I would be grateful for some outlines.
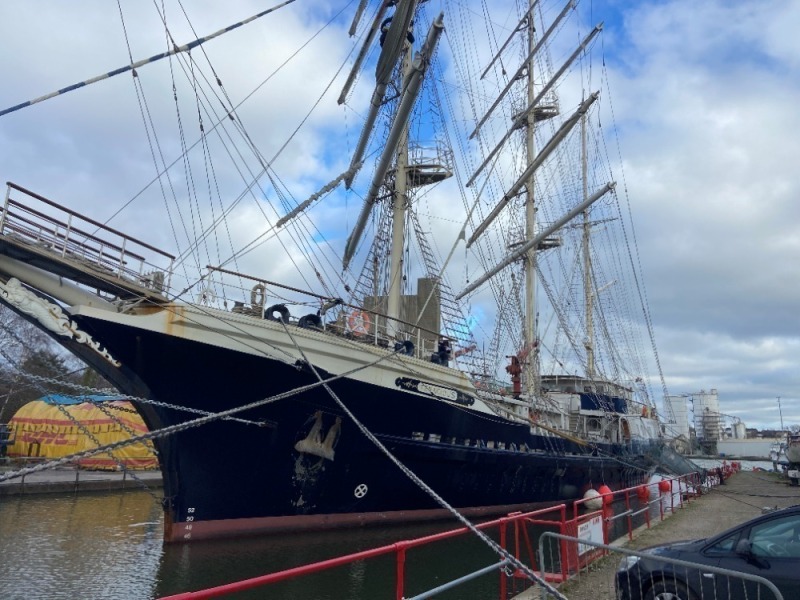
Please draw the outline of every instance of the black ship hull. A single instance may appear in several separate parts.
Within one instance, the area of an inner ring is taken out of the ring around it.
[[[380,448],[368,439],[322,385],[235,414],[246,421],[216,420],[155,440],[163,474],[165,499],[165,540],[176,542],[298,529],[323,528],[446,517],[449,513],[395,465]],[[529,426],[453,402],[416,393],[397,381],[395,389],[347,377],[333,380],[329,386],[350,412],[402,463],[451,505],[468,515],[493,515],[581,498],[587,489],[605,484],[615,489],[643,483],[651,466],[646,456],[649,441],[588,447],[556,436],[533,435]],[[165,403],[218,413],[320,382],[311,369],[301,361],[289,363],[160,332],[152,332],[107,320],[75,316],[75,321],[122,364],[118,368],[72,341],[67,346],[90,361],[124,393],[157,401],[134,403],[152,430],[189,422],[198,416],[158,404]],[[319,370],[324,379],[332,376]]]

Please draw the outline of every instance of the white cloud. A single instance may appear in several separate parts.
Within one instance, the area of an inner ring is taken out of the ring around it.
[[[796,365],[800,354],[800,231],[800,170],[796,169],[800,148],[800,52],[793,26],[800,18],[800,6],[780,1],[748,2],[668,0],[630,3],[608,2],[578,8],[585,35],[590,20],[607,22],[594,56],[603,55],[612,91],[601,90],[601,120],[609,135],[612,114],[619,127],[625,186],[631,197],[640,255],[664,373],[672,393],[718,388],[722,410],[753,424],[777,424],[768,410],[774,396],[784,398],[784,420],[800,422],[800,414],[787,408],[798,403]],[[155,171],[130,74],[125,74],[0,118],[0,161],[3,177],[103,219],[109,217],[153,178]],[[9,0],[0,4],[0,33],[5,47],[20,50],[0,54],[0,109],[126,64],[128,55],[116,5],[96,1],[74,2]],[[350,12],[318,37],[239,109],[239,115],[264,156],[270,159],[324,91],[332,73],[344,62],[354,43],[346,37]],[[238,103],[342,7],[342,3],[305,5],[296,3],[204,46],[233,101]],[[348,65],[274,167],[296,202],[302,200],[346,168],[372,84],[368,70],[346,108],[335,104]],[[484,23],[480,5],[469,11],[445,1],[447,36],[471,30],[477,43],[452,50],[443,39],[440,54],[448,70],[463,59],[471,70],[482,67],[518,18],[512,6],[497,12],[493,23]],[[168,163],[180,153],[168,61],[138,70]],[[111,224],[158,246],[175,244],[164,216],[161,191],[154,186]],[[272,241],[246,257],[240,268],[302,286],[315,284],[314,272],[300,273],[286,257],[304,258],[298,245],[281,246]],[[461,194],[451,181],[424,200],[439,254],[446,255],[461,223]],[[164,51],[164,34],[152,5],[122,2],[134,60]],[[320,201],[313,211],[325,235],[340,250],[362,203],[358,194],[338,192]],[[264,9],[263,4],[248,0],[219,3],[206,0],[186,5],[197,34],[204,35]],[[473,109],[463,91],[444,85],[460,128],[470,130],[474,112],[480,115],[501,84],[493,73],[485,83],[468,83],[480,97]],[[208,138],[226,205],[245,187],[214,133]],[[266,219],[248,195],[230,234],[249,241],[265,229]],[[198,138],[197,107],[184,73],[175,75],[187,144]],[[194,38],[177,5],[168,4],[169,25],[178,44]],[[577,72],[563,83],[564,110],[572,110],[582,80]],[[200,146],[191,153],[198,190],[205,188],[206,166]],[[465,254],[459,248],[449,275],[455,286],[466,279]],[[489,138],[504,133],[509,113],[486,126]],[[494,315],[483,294],[472,301],[493,327]],[[235,139],[252,170],[261,168],[242,139]],[[179,198],[188,195],[185,177],[176,170],[175,189]],[[487,191],[486,206],[494,203],[504,192],[497,185]],[[507,53],[503,65],[512,73],[521,57]],[[556,67],[570,51],[565,45],[553,54]],[[324,245],[310,244],[305,253],[328,253]],[[272,222],[284,209],[263,208]],[[561,8],[554,3],[544,3],[549,15]],[[513,168],[510,160],[499,167],[507,176]],[[426,13],[431,18],[440,8],[431,4]],[[268,197],[276,199],[276,192],[265,182]],[[203,114],[204,125],[209,128],[214,118]],[[476,152],[470,144],[456,154]],[[369,164],[360,177],[369,179]]]

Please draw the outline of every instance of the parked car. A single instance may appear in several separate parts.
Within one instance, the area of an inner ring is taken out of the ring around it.
[[[800,600],[800,505],[788,508],[769,512],[710,538],[677,542],[652,547],[644,550],[645,557],[626,556],[622,561],[616,574],[616,592],[618,600],[728,600],[751,599],[772,600],[774,594],[765,586],[741,579],[713,573],[702,568],[711,566],[763,577],[776,585],[785,600]],[[697,563],[698,569],[668,564],[658,559],[662,557]]]

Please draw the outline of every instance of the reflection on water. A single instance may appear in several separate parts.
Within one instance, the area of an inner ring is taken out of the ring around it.
[[[0,598],[11,600],[78,598],[103,598],[123,600],[152,597],[161,553],[162,524],[160,506],[150,495],[140,492],[128,492],[120,495],[42,496],[8,496],[0,498]]]
[[[229,583],[317,561],[414,538],[455,527],[454,521],[437,524],[298,534],[162,546],[162,512],[159,502],[145,492],[129,491],[116,493],[67,495],[39,495],[0,497],[0,600],[62,599],[100,599],[141,600]],[[236,598],[267,598],[315,600],[359,600],[394,597],[396,561],[393,554],[240,594]],[[495,562],[495,555],[471,535],[409,551],[406,564],[406,596],[418,594]],[[436,598],[496,598],[499,577],[492,574]],[[624,536],[629,525],[629,516],[613,521],[614,534]],[[644,514],[630,517],[630,524],[634,528],[644,523]],[[627,510],[623,499],[613,506],[618,516]],[[659,501],[651,505],[651,518],[659,519]],[[634,495],[630,508],[637,512],[641,505]],[[538,544],[531,536],[534,552]]]
[[[455,523],[352,530],[345,532],[309,533],[162,546],[162,514],[159,502],[145,492],[131,491],[118,493],[0,497],[0,597],[4,600],[68,599],[99,599],[142,600],[176,593],[202,589],[453,528]],[[397,564],[392,554],[241,594],[235,598],[266,598],[316,600],[361,600],[394,597]],[[409,551],[406,563],[406,596],[415,595],[497,561],[496,556],[472,535]],[[497,598],[498,574],[492,574],[436,598]]]
[[[454,522],[444,524],[362,529],[334,532],[322,532],[225,540],[166,546],[159,572],[157,593],[163,595],[204,588],[253,577],[372,548],[453,528]],[[283,600],[359,600],[394,597],[396,577],[396,560],[393,554],[361,561],[291,581],[282,582],[240,594],[236,598],[279,598]],[[406,562],[406,597],[417,594],[495,562],[494,554],[479,541],[471,537],[463,537],[455,541],[447,541],[423,548],[409,550]],[[493,574],[438,598],[497,597],[498,576]]]

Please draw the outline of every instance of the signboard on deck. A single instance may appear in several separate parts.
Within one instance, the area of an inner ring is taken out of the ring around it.
[[[578,525],[577,538],[600,544],[604,543],[603,532],[603,523],[601,515],[595,515],[594,517]],[[594,546],[578,543],[578,555],[580,556],[595,549]]]

